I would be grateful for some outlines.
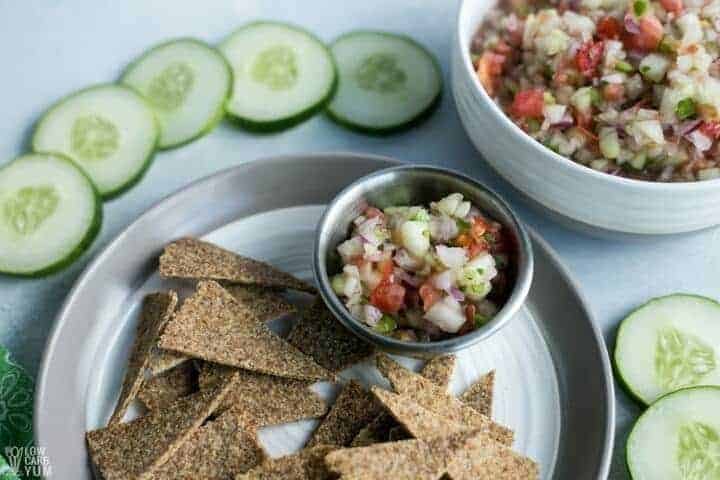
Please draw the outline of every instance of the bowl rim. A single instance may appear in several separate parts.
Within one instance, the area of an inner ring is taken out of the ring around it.
[[[339,192],[327,206],[316,228],[313,252],[313,273],[318,286],[319,293],[326,305],[343,326],[361,338],[391,353],[432,356],[450,354],[470,347],[492,336],[503,328],[515,315],[523,305],[529,293],[534,274],[534,260],[532,246],[528,232],[508,203],[495,191],[476,180],[462,173],[452,169],[423,164],[395,166],[379,170],[356,180]],[[357,187],[372,179],[394,173],[416,171],[437,173],[456,179],[482,191],[492,199],[508,218],[510,223],[517,233],[518,256],[524,260],[518,263],[518,269],[511,295],[491,320],[481,328],[469,333],[448,339],[431,342],[409,342],[396,339],[373,331],[354,318],[331,288],[329,276],[325,264],[320,261],[320,240],[327,227],[330,214],[339,201]]]
[[[462,26],[463,18],[471,7],[471,0],[461,0],[456,16],[455,47],[460,54],[464,76],[470,79],[472,86],[469,91],[475,94],[481,102],[489,106],[493,116],[513,135],[514,139],[536,150],[546,158],[550,159],[562,168],[570,171],[574,174],[584,175],[606,184],[644,190],[650,190],[656,193],[674,194],[688,192],[692,192],[700,194],[714,191],[720,187],[720,178],[708,180],[688,182],[659,182],[626,178],[612,175],[591,169],[555,152],[533,139],[518,127],[500,108],[487,93],[480,83],[470,66],[472,64],[468,48],[463,39],[464,28]],[[498,0],[486,0],[490,2],[495,2]]]

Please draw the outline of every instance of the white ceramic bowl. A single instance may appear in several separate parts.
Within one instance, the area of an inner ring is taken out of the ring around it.
[[[661,183],[638,181],[608,175],[583,166],[555,153],[529,137],[507,117],[482,88],[472,68],[469,53],[470,41],[486,12],[496,4],[496,0],[463,0],[459,9],[456,34],[453,42],[452,65],[452,89],[462,122],[473,143],[495,170],[518,189],[548,209],[583,225],[618,232],[634,234],[667,234],[693,231],[720,224],[720,180],[686,183]]]

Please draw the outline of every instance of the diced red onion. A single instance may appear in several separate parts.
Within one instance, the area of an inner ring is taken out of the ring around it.
[[[383,315],[381,311],[376,307],[370,304],[365,304],[363,310],[363,315],[365,323],[372,327],[376,326],[379,322]]]
[[[684,136],[695,146],[695,148],[700,152],[704,152],[710,149],[713,143],[712,139],[707,136],[698,130],[695,130]]]
[[[412,275],[400,268],[395,268],[394,271],[396,277],[400,280],[415,288],[419,287],[424,281],[422,277]]]
[[[701,120],[690,120],[692,121],[687,121],[680,124],[675,127],[677,136],[684,136],[688,134],[698,127],[702,122]]]
[[[451,287],[449,292],[455,300],[461,302],[465,300],[465,295],[456,287]]]
[[[629,33],[634,34],[640,34],[640,26],[636,19],[629,13],[627,13],[624,18],[624,24],[625,28]]]
[[[432,238],[442,242],[446,242],[455,237],[459,231],[455,220],[445,215],[436,216],[434,215],[430,218],[429,227],[430,234]]]
[[[363,223],[366,219],[367,218],[362,215],[360,215],[353,220],[353,223],[357,226],[358,226]]]
[[[574,124],[573,117],[568,114],[566,114],[561,120],[557,122],[552,124],[553,127],[563,128],[567,128],[573,126]]]
[[[374,245],[378,245],[379,243],[375,230],[380,222],[381,221],[379,217],[376,217],[368,219],[358,226],[358,232],[361,237],[365,241]]]
[[[625,77],[623,74],[619,73],[615,73],[613,74],[606,75],[601,78],[601,79],[606,82],[612,84],[623,84],[625,81]]]
[[[436,251],[439,259],[443,264],[449,268],[458,268],[464,265],[467,261],[467,254],[466,250],[460,247],[448,247],[444,245],[436,245]]]
[[[446,271],[433,275],[431,278],[432,285],[436,288],[444,291],[449,292],[452,286],[452,270],[444,270]]]
[[[420,269],[423,265],[423,261],[415,258],[410,255],[405,248],[398,249],[393,258],[396,265],[398,265],[401,269],[413,271]]]

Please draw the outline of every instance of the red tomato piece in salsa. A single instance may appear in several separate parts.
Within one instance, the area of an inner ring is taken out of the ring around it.
[[[543,116],[544,98],[544,93],[542,89],[536,88],[538,89],[530,89],[518,92],[515,96],[511,108],[512,113],[515,117],[522,118],[539,118]]]

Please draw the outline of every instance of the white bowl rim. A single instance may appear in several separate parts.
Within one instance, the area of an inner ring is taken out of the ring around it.
[[[601,182],[642,190],[649,190],[655,193],[670,193],[693,192],[699,194],[715,191],[720,187],[720,179],[716,179],[688,182],[658,182],[626,178],[608,174],[591,169],[553,151],[532,138],[513,122],[507,116],[487,93],[480,83],[474,71],[470,67],[472,63],[468,47],[463,40],[462,29],[462,20],[470,6],[470,0],[462,0],[456,17],[456,46],[461,54],[464,72],[471,80],[475,90],[482,102],[489,105],[491,110],[500,123],[510,131],[517,141],[530,145],[545,157],[551,159],[561,166],[579,174],[585,174]]]

